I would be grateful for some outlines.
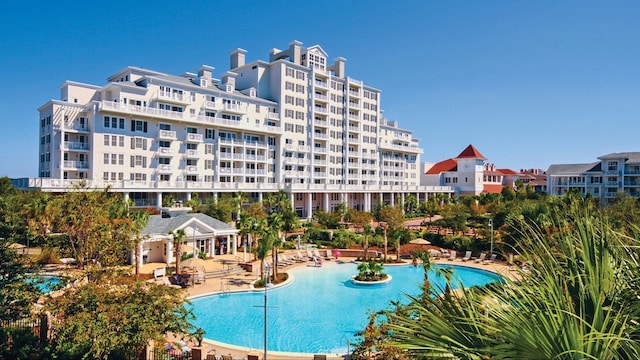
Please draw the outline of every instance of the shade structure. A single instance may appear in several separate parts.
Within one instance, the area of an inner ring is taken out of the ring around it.
[[[180,266],[182,267],[186,267],[195,268],[200,267],[204,268],[207,263],[206,261],[200,258],[196,257],[191,257],[193,258],[190,258],[180,262]]]
[[[431,244],[430,242],[424,239],[420,238],[415,238],[417,239],[414,239],[409,242],[410,244],[427,245]]]

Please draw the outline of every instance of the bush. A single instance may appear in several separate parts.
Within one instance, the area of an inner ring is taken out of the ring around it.
[[[56,264],[60,262],[60,256],[59,252],[57,248],[49,247],[43,247],[40,254],[35,261],[39,264]]]
[[[207,255],[206,252],[202,251],[199,251],[198,255],[198,259],[199,258],[203,260],[206,260],[207,259]]]
[[[194,257],[193,253],[182,253],[180,258],[182,262],[183,261]]]

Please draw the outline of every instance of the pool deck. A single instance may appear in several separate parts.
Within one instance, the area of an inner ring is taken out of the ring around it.
[[[230,292],[255,291],[251,284],[258,278],[260,273],[258,260],[252,272],[246,272],[234,274],[221,278],[215,278],[207,279],[202,283],[187,287],[185,290],[188,297],[195,297],[210,294],[214,294],[224,291]],[[484,263],[477,263],[473,260],[463,261],[460,257],[452,261],[447,258],[431,258],[435,264],[448,264],[472,267],[497,273],[503,277],[512,278],[517,277],[517,272],[515,267],[502,262]],[[262,350],[245,348],[204,339],[202,348],[206,352],[214,349],[216,356],[230,355],[235,359],[246,359],[248,355],[258,355],[261,360],[263,356]],[[219,255],[212,259],[206,260],[205,271],[223,270],[227,267],[229,262],[237,262],[238,255]],[[275,352],[268,352],[268,358],[273,360],[312,359],[315,354]],[[141,269],[141,273],[153,273],[153,269],[167,265],[162,263],[151,263],[144,265]],[[311,261],[297,262],[287,266],[278,268],[279,273],[296,267],[311,265]],[[328,359],[345,359],[345,354],[322,354]],[[339,257],[340,261],[349,262],[356,259],[347,257]],[[295,255],[295,251],[283,252],[289,256]],[[332,262],[337,260],[333,259],[327,261]],[[267,260],[271,263],[270,256]]]

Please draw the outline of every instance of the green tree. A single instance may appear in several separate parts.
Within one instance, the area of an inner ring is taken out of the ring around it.
[[[370,224],[365,224],[364,227],[363,233],[364,241],[363,247],[364,251],[364,262],[368,261],[369,237],[376,235],[375,234],[375,232]]]
[[[520,272],[518,281],[507,278],[504,283],[454,292],[449,296],[423,297],[428,303],[412,301],[407,310],[410,316],[394,315],[390,325],[397,346],[408,351],[411,357],[417,359],[443,357],[454,357],[464,359],[494,358],[499,359],[628,359],[640,357],[640,291],[638,285],[640,257],[637,238],[630,239],[613,230],[601,211],[581,200],[566,207],[553,208],[552,217],[556,230],[551,236],[534,224],[522,220],[521,229],[526,235],[520,244],[518,254],[526,263],[529,270]]]
[[[173,239],[173,253],[175,260],[176,274],[180,275],[180,262],[182,254],[182,244],[185,242],[186,234],[184,229],[176,229],[178,230],[173,230],[169,232]]]
[[[405,196],[404,205],[404,209],[405,213],[410,214],[414,214],[418,208],[418,204],[416,196],[413,194],[409,194]]]
[[[243,205],[248,202],[248,198],[245,192],[236,192],[234,197],[231,199],[231,203],[236,209],[236,215],[235,220],[237,221],[239,220]]]
[[[387,262],[388,252],[388,233],[391,233],[392,238],[399,240],[397,237],[399,232],[403,227],[404,215],[401,209],[396,207],[389,206],[383,208],[380,212],[380,220],[385,223],[384,228],[384,237],[385,241],[384,250],[384,261]],[[399,243],[396,251],[399,253]]]
[[[130,355],[135,351],[136,358],[143,355],[145,347],[151,339],[162,344],[164,333],[169,332],[187,335],[193,330],[189,322],[195,317],[184,305],[188,303],[180,290],[146,281],[129,282],[121,277],[110,277],[108,281],[104,279],[98,282],[90,282],[84,285],[67,289],[64,296],[52,299],[46,306],[56,320],[52,326],[53,339],[52,348],[58,359],[105,359]]]
[[[233,222],[232,215],[236,208],[232,205],[231,200],[228,196],[220,196],[217,201],[213,201],[213,197],[207,204],[204,211],[205,214],[223,222],[228,223]]]
[[[4,239],[0,239],[0,322],[28,317],[32,305],[40,294],[33,284],[27,281],[27,275],[35,270],[23,261],[17,253],[9,246],[14,242]],[[0,335],[2,335],[2,327],[0,327]]]

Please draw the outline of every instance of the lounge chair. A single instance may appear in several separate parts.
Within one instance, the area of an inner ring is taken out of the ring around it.
[[[450,255],[449,251],[444,249],[440,249],[441,255],[441,256],[445,258],[450,256]]]
[[[495,262],[496,258],[497,258],[497,254],[492,254],[488,260],[484,260],[483,263],[484,265],[489,264]]]
[[[302,255],[300,251],[299,251],[297,252],[296,253],[296,260],[301,262],[305,262],[305,261],[309,260],[309,258],[303,255]]]
[[[314,255],[310,249],[308,249],[306,250],[307,258],[312,259],[313,259]]]
[[[327,249],[326,252],[325,260],[331,260],[333,256],[332,251],[333,250]]]
[[[172,284],[169,278],[165,276],[162,277],[157,279],[156,278],[156,283],[159,284],[168,286],[174,288],[182,288],[182,286],[176,284]]]
[[[312,252],[314,256],[318,258],[322,258],[322,257],[317,249],[314,249]]]
[[[450,253],[450,255],[448,259],[449,261],[453,261],[455,260],[457,256],[457,252],[454,250],[453,249]]]
[[[291,259],[286,255],[284,254],[279,254],[278,257],[278,262],[281,262],[287,265],[290,265],[294,263],[296,261]]]
[[[480,263],[484,261],[486,257],[486,252],[485,254],[484,252],[480,254],[479,258],[478,258],[474,260],[476,263]]]
[[[436,259],[440,257],[441,256],[441,252],[437,250],[433,249],[429,249],[429,253],[432,258],[436,258]]]
[[[473,251],[466,251],[465,255],[464,256],[461,260],[464,262],[470,260],[471,260],[472,252]]]

